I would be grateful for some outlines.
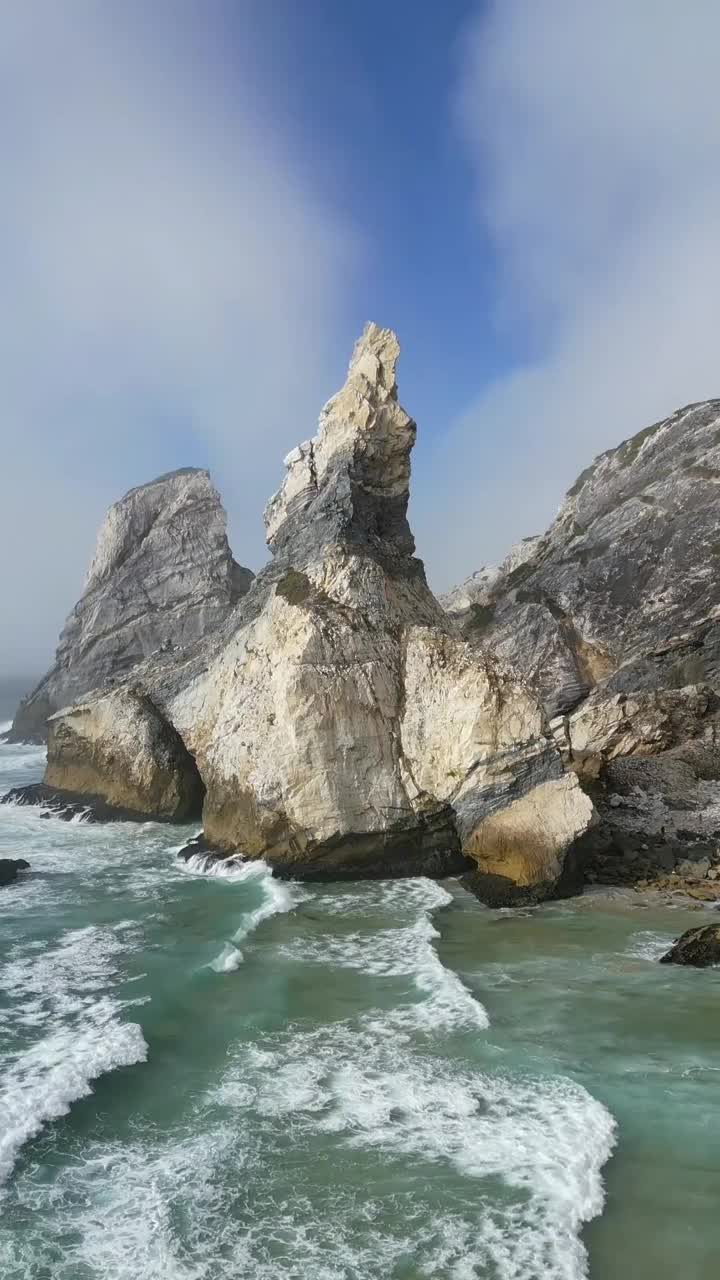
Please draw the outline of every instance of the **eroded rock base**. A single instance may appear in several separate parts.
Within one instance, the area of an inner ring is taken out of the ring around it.
[[[54,788],[41,782],[13,788],[0,798],[0,805],[5,803],[40,807],[41,811],[39,816],[43,818],[55,817],[65,821],[81,820],[90,823],[127,822],[148,822],[148,814],[134,809],[109,804],[102,796]],[[154,814],[152,821],[163,821]]]
[[[398,878],[420,876],[437,879],[462,874],[475,864],[462,853],[452,811],[448,809],[431,815],[415,828],[379,833],[354,833],[326,841],[313,849],[304,851],[302,859],[277,853],[263,855],[275,876],[281,879],[315,882],[324,882]],[[190,840],[177,854],[186,861],[196,855],[222,860],[242,853],[229,854],[213,847],[203,833]]]

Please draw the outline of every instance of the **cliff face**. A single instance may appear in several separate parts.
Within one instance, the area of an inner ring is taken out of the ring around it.
[[[131,491],[110,508],[101,529],[82,595],[63,627],[53,667],[17,711],[11,731],[11,740],[45,740],[48,716],[109,681],[123,680],[139,662],[161,649],[181,652],[216,629],[247,590],[254,575],[234,562],[227,540],[225,511],[207,472],[191,468],[175,471]]]
[[[395,372],[399,349],[394,333],[369,325],[354,351],[345,385],[324,407],[316,436],[288,454],[284,483],[265,511],[272,558],[228,621],[181,664],[165,653],[138,666],[133,675],[191,752],[206,790],[203,818],[207,840],[218,849],[266,858],[282,873],[303,877],[441,873],[474,865],[473,887],[490,899],[534,900],[555,893],[565,871],[565,852],[590,821],[592,807],[572,774],[566,774],[539,704],[527,687],[475,644],[462,638],[428,588],[407,521],[410,461],[416,426],[398,403]],[[78,736],[74,750],[80,760],[88,756],[82,725],[93,723],[92,759],[103,760],[101,716],[76,708],[56,718],[54,736],[66,743],[64,759],[48,762],[56,785],[73,776],[70,730]],[[128,776],[138,734],[113,743],[115,767]],[[154,762],[150,751],[143,777],[151,779]]]
[[[717,520],[720,485],[720,400],[688,406],[598,457],[568,493],[555,521],[544,535],[521,543],[497,570],[482,570],[443,599],[447,609],[461,616],[465,630],[512,664],[532,682],[551,716],[572,709],[597,682],[613,674],[615,689],[649,688],[707,680],[720,690],[720,633],[715,615],[720,613],[720,543]]]

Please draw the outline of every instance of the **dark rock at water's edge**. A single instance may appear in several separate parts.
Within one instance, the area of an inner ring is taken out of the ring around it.
[[[680,937],[669,951],[661,957],[660,963],[702,967],[720,964],[720,924],[708,924],[689,930]]]
[[[447,807],[439,812],[425,815],[414,829],[387,830],[377,833],[351,833],[324,842],[311,851],[306,851],[303,861],[267,858],[274,875],[282,879],[292,879],[311,882],[328,882],[425,876],[431,879],[440,879],[465,872],[477,864],[463,853],[451,809]]]
[[[84,589],[61,634],[54,665],[19,707],[9,734],[9,741],[45,742],[49,716],[99,686],[125,679],[138,664],[151,656],[171,653],[178,656],[219,627],[251,585],[253,573],[234,562],[227,539],[225,511],[206,470],[184,467],[130,491],[110,508],[98,534],[97,544]]]
[[[160,821],[157,817],[131,809],[111,805],[100,796],[58,789],[43,783],[35,783],[13,788],[0,798],[0,804],[41,807],[41,818],[55,817],[65,821],[79,820],[89,823]]]
[[[203,833],[201,832],[188,840],[177,852],[177,857],[186,862],[196,856],[206,857],[213,860],[221,860],[228,855],[219,854],[217,850],[212,849],[208,844]]]
[[[30,864],[23,858],[12,859],[2,858],[0,861],[0,887],[13,883],[17,878],[19,872],[30,868]]]
[[[360,880],[425,876],[432,879],[440,879],[464,873],[475,864],[462,853],[451,814],[446,812],[427,821],[419,830],[349,835],[324,842],[301,860],[287,860],[266,855],[265,860],[277,879],[327,883]],[[185,844],[178,852],[178,857],[186,861],[198,856],[213,862],[221,862],[243,854],[230,855],[215,848],[208,842],[204,834],[200,833]]]

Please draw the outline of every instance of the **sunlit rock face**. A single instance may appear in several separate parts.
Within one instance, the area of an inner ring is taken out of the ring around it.
[[[601,455],[579,476],[546,534],[520,544],[497,570],[482,570],[443,599],[445,605],[482,644],[510,662],[537,690],[551,716],[571,710],[599,682],[611,676],[614,693],[706,682],[720,691],[720,540],[718,536],[718,505],[720,497],[720,400],[711,400],[685,408]]]
[[[207,471],[189,468],[175,471],[131,491],[110,508],[100,530],[82,596],[68,618],[60,637],[54,665],[17,712],[10,735],[14,739],[46,740],[48,716],[108,681],[124,679],[140,661],[163,649],[180,653],[216,629],[247,590],[254,575],[234,562],[227,540],[225,511]]]
[[[180,664],[165,653],[141,665],[133,675],[192,754],[206,790],[203,817],[206,840],[218,850],[267,859],[280,874],[314,878],[432,873],[488,866],[489,898],[508,887],[533,900],[554,893],[563,876],[567,851],[591,819],[592,807],[572,773],[567,774],[539,703],[528,687],[476,644],[463,638],[427,586],[406,517],[415,425],[396,398],[397,339],[391,331],[370,324],[355,347],[344,387],[323,408],[317,434],[287,455],[284,484],[268,503],[265,519],[272,558],[224,626]]]
[[[204,789],[195,762],[177,733],[144,692],[127,685],[66,710],[49,720],[48,763],[44,780],[46,786],[61,792],[100,799],[134,817],[178,821],[201,817]]]

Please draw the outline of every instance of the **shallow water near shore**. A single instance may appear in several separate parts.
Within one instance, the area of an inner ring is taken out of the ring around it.
[[[714,1274],[720,1247],[720,1124],[717,1118],[719,972],[660,967],[657,958],[676,934],[705,918],[700,912],[639,905],[627,894],[585,897],[524,912],[489,911],[452,882],[413,880],[316,886],[276,883],[262,865],[179,863],[175,851],[189,831],[155,824],[98,826],[41,817],[38,809],[0,805],[0,856],[26,856],[33,869],[2,893],[0,925],[0,1274],[4,1280],[302,1280],[619,1280],[704,1280]],[[36,748],[0,746],[0,790],[39,778],[43,754]]]

